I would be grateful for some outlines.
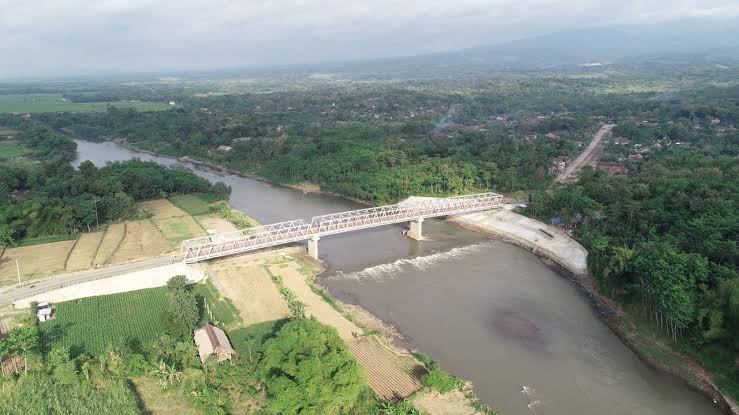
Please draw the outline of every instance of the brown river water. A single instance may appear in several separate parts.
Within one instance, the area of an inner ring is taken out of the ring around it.
[[[526,414],[573,415],[585,414],[616,415],[636,414],[715,415],[720,413],[712,402],[672,377],[655,371],[639,360],[600,320],[588,300],[569,282],[528,251],[437,220],[426,220],[423,231],[429,241],[417,242],[403,236],[399,226],[389,226],[322,238],[319,243],[319,255],[328,269],[318,279],[335,297],[345,302],[359,305],[398,328],[411,346],[437,360],[445,370],[475,383],[475,391],[481,400],[506,415]],[[187,162],[135,152],[115,144],[78,141],[79,160],[90,160],[97,164],[136,157],[191,170],[210,181],[222,181],[232,187],[231,204],[264,224],[360,208],[357,203],[331,195],[312,194],[235,175],[219,173]]]

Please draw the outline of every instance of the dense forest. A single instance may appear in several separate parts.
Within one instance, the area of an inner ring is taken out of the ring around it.
[[[553,217],[580,223],[574,232],[589,252],[589,266],[602,292],[631,307],[633,312],[653,322],[684,350],[717,374],[715,381],[733,396],[739,396],[739,369],[734,362],[739,350],[739,248],[736,243],[739,238],[739,165],[735,154],[738,141],[734,140],[711,150],[688,148],[672,148],[650,158],[648,163],[634,165],[628,176],[613,176],[587,169],[579,181],[570,185],[531,193],[528,213],[545,221]]]
[[[27,238],[55,235],[69,235],[87,231],[109,222],[128,218],[139,214],[135,206],[136,201],[165,197],[180,193],[211,193],[219,199],[227,199],[230,189],[222,183],[213,184],[189,172],[163,167],[155,163],[135,160],[109,164],[99,169],[89,161],[83,162],[77,170],[69,164],[75,158],[76,146],[72,140],[43,126],[31,124],[22,126],[17,139],[32,151],[25,160],[0,162],[0,245],[5,246],[20,242]]]

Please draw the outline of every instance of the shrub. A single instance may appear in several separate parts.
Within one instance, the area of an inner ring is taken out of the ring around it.
[[[445,372],[439,368],[436,367],[431,370],[423,377],[422,381],[425,386],[443,393],[461,389],[463,386],[464,382],[457,378]]]
[[[353,407],[363,389],[368,386],[359,366],[348,351],[335,329],[324,325],[313,319],[297,319],[289,322],[282,327],[275,337],[267,341],[264,346],[264,354],[260,365],[269,399],[266,410],[274,414],[331,414],[345,412]]]

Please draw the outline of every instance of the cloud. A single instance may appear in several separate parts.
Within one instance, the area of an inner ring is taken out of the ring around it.
[[[0,56],[4,57],[0,66],[0,77],[50,76],[84,73],[191,69],[277,64],[418,54],[494,43],[566,29],[613,23],[641,23],[690,17],[739,15],[739,4],[734,0],[422,0],[250,0],[235,1],[215,0],[98,0],[0,0]]]

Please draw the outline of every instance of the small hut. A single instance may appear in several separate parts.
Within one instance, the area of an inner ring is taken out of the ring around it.
[[[194,334],[194,340],[198,348],[200,359],[204,362],[209,356],[214,355],[219,363],[225,360],[230,360],[235,351],[232,347],[224,331],[221,329],[210,324],[206,324],[203,328],[196,330]]]

